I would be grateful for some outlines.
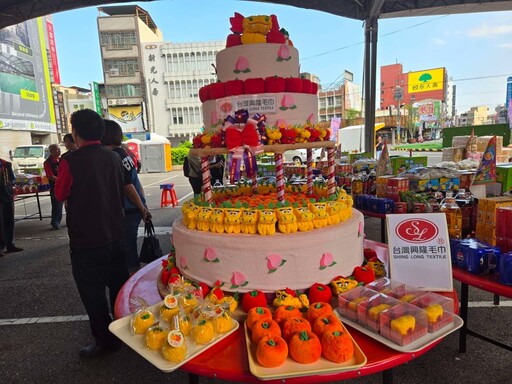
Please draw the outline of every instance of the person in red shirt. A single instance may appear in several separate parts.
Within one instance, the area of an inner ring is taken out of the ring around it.
[[[66,221],[69,239],[71,267],[75,282],[88,316],[94,342],[78,351],[80,356],[86,358],[98,357],[120,348],[121,342],[108,328],[111,322],[117,294],[129,277],[123,241],[124,201],[124,175],[122,162],[118,154],[102,147],[100,140],[106,130],[102,117],[90,109],[75,111],[71,117],[72,133],[78,148],[63,159],[59,167],[59,173],[55,186],[55,196],[60,201],[67,200]],[[107,286],[110,304],[107,299]]]
[[[51,228],[55,230],[59,230],[62,217],[62,213],[63,203],[59,201],[55,198],[55,194],[54,190],[55,186],[55,182],[57,179],[60,162],[60,149],[59,145],[55,144],[51,144],[49,147],[50,155],[44,162],[44,169],[50,185],[50,193],[52,209],[51,216]]]

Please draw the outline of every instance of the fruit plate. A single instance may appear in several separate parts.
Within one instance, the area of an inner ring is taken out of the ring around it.
[[[226,333],[216,336],[213,341],[206,345],[200,345],[193,342],[189,336],[185,337],[188,352],[186,358],[182,361],[178,363],[174,363],[166,360],[163,356],[160,351],[155,351],[150,349],[145,346],[145,335],[133,335],[130,328],[131,315],[112,322],[109,326],[110,331],[136,352],[156,367],[165,372],[172,372],[204,351],[210,348],[237,330],[239,326],[238,321],[232,319],[233,325],[232,329]],[[148,308],[158,317],[161,302]]]
[[[451,333],[462,327],[464,321],[458,316],[453,314],[453,322],[433,333],[429,333],[406,345],[402,346],[382,336],[381,335],[366,328],[352,320],[346,318],[335,311],[345,324],[374,339],[394,350],[405,353],[413,353],[421,350]]]
[[[260,365],[257,360],[256,355],[256,344],[252,342],[249,331],[245,322],[244,324],[246,343],[250,372],[255,376],[262,380],[268,380],[289,378],[339,372],[354,370],[365,365],[368,359],[342,323],[343,328],[349,335],[354,345],[354,355],[348,361],[341,363],[332,362],[326,359],[322,356],[317,362],[310,364],[301,364],[295,361],[289,356],[281,366],[274,368],[267,368]],[[338,313],[334,312],[339,317]]]

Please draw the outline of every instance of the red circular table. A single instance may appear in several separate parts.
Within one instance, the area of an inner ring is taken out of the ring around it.
[[[190,382],[197,382],[197,376],[210,377],[225,380],[252,383],[261,383],[260,379],[251,374],[249,367],[243,326],[217,344],[206,350],[180,368],[192,374]],[[294,383],[329,382],[360,377],[366,375],[383,372],[383,383],[392,383],[392,368],[396,367],[422,355],[437,345],[441,340],[437,341],[421,350],[413,353],[404,353],[396,351],[354,329],[347,325],[349,331],[366,356],[367,364],[354,370],[312,376],[298,377],[274,380],[265,380],[265,383]],[[115,306],[115,313],[117,318],[130,315],[130,298],[136,296],[142,296],[151,306],[162,300],[158,290],[156,282],[161,268],[161,258],[141,269],[130,278],[122,288],[117,298]],[[366,240],[364,245],[375,249],[381,260],[387,260],[387,245]],[[443,294],[454,300],[454,311],[458,313],[458,299],[455,291]]]

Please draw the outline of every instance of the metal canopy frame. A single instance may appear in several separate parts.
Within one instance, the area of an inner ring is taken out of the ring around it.
[[[512,10],[512,0],[506,0],[244,0],[284,5],[330,13],[335,15],[365,21],[364,82],[365,114],[365,147],[367,151],[372,151],[374,146],[374,138],[376,75],[377,44],[378,36],[378,19],[402,17],[469,13]],[[127,0],[0,0],[0,29],[33,18],[59,12],[86,7],[108,4],[123,3]],[[155,0],[137,0],[141,2],[147,2]]]

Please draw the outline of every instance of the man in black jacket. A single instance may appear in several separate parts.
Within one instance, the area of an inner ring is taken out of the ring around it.
[[[15,224],[14,211],[14,205],[13,182],[15,178],[12,168],[12,163],[0,158],[0,257],[5,255],[3,252],[5,248],[7,252],[17,252],[22,251],[22,248],[16,247],[14,244],[14,228]]]
[[[123,206],[124,190],[123,168],[120,158],[116,153],[102,147],[100,140],[105,130],[104,121],[96,112],[86,109],[75,112],[71,117],[72,133],[79,148],[61,161],[58,177],[55,186],[55,197],[61,201],[67,200],[66,220],[70,242],[70,252],[72,271],[79,293],[89,318],[92,334],[95,340],[93,344],[81,349],[79,353],[81,357],[97,357],[107,352],[117,350],[122,343],[107,328],[112,320],[109,310],[105,289],[109,287],[110,307],[113,311],[117,294],[128,277],[123,241],[123,227],[124,211]]]

